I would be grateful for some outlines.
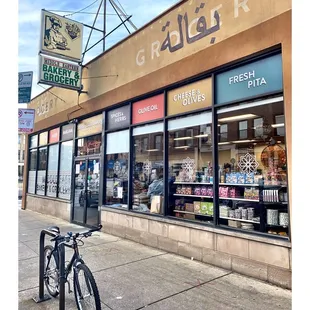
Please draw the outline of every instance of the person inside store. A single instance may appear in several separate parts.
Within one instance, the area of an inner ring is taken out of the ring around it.
[[[150,203],[152,202],[152,198],[156,195],[157,196],[163,196],[164,186],[163,177],[163,173],[162,169],[156,168],[158,169],[153,169],[151,175],[151,182],[148,188],[147,195],[150,199]]]

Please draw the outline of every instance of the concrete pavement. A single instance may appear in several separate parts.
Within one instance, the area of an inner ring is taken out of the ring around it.
[[[152,248],[100,232],[85,240],[85,245],[79,249],[84,260],[93,273],[98,287],[102,304],[102,309],[123,310],[136,310],[140,309],[159,310],[233,310],[259,310],[291,309],[291,291],[280,288],[225,270]],[[69,231],[83,231],[87,229],[59,219],[26,210],[19,210],[19,310],[59,309],[58,298],[50,300],[37,304],[31,298],[38,295],[39,245],[39,237],[41,230],[51,225],[59,226],[62,234]],[[69,294],[66,286],[66,309],[76,309],[73,293]],[[66,259],[70,258],[70,248],[66,252]],[[47,236],[45,244],[50,243]]]

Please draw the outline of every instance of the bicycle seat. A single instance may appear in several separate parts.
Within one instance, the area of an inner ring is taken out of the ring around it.
[[[52,226],[48,228],[48,230],[58,234],[60,234],[60,230],[58,226]]]

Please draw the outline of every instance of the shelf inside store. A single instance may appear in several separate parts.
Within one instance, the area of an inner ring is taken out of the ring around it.
[[[197,195],[193,195],[179,194],[172,194],[175,196],[188,197],[192,197],[207,198],[213,198],[213,196],[209,196]]]
[[[227,200],[242,201],[255,202],[259,202],[259,200],[250,199],[246,199],[241,197],[236,198],[226,197],[219,197],[219,199],[223,200]],[[191,197],[208,198],[213,198],[213,196],[194,195],[184,194],[173,194],[174,196],[187,197]]]
[[[266,227],[269,228],[281,228],[288,229],[288,226],[284,225],[274,225],[266,224]]]
[[[259,202],[259,200],[257,199],[248,199],[240,197],[235,198],[227,197],[219,197],[219,199],[223,200],[227,200],[242,201],[255,202]]]
[[[262,201],[262,204],[265,204],[270,206],[273,205],[286,205],[289,203],[287,202],[276,202]]]
[[[213,218],[213,216],[205,214],[198,213],[186,211],[177,210],[173,210],[173,212],[177,213],[181,213],[190,214],[198,216],[204,216]]]
[[[254,184],[237,183],[219,183],[220,186],[237,186],[252,187],[258,187],[259,185],[260,184],[256,184],[252,183]]]
[[[234,220],[235,221],[245,222],[257,224],[260,224],[260,222],[255,221],[251,220],[247,220],[234,218],[228,217],[220,217],[220,219]]]
[[[187,185],[185,184],[190,185],[213,185],[213,183],[197,182],[181,182],[177,181],[175,182],[174,183],[174,184],[178,184],[183,185],[181,184]]]

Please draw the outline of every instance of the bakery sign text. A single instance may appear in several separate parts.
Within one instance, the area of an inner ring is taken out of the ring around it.
[[[157,40],[151,43],[150,50],[150,55],[151,60],[160,57],[160,54],[166,50],[173,53],[181,49],[188,44],[192,44],[210,35],[210,44],[214,44],[216,40],[216,33],[220,30],[222,23],[219,11],[224,5],[220,4],[213,8],[206,14],[205,5],[206,2],[201,2],[199,6],[195,7],[195,19],[189,20],[188,13],[177,15],[177,30],[171,27],[171,22],[168,20],[162,27],[161,31],[166,33],[164,40]],[[239,15],[239,10],[242,9],[246,12],[250,11],[247,2],[249,0],[230,0],[233,1],[234,7],[233,14],[236,19]],[[136,55],[136,63],[139,67],[146,63],[146,48],[141,48]],[[210,15],[210,20],[205,16]],[[199,18],[196,14],[202,15]],[[206,25],[209,23],[210,26]]]

